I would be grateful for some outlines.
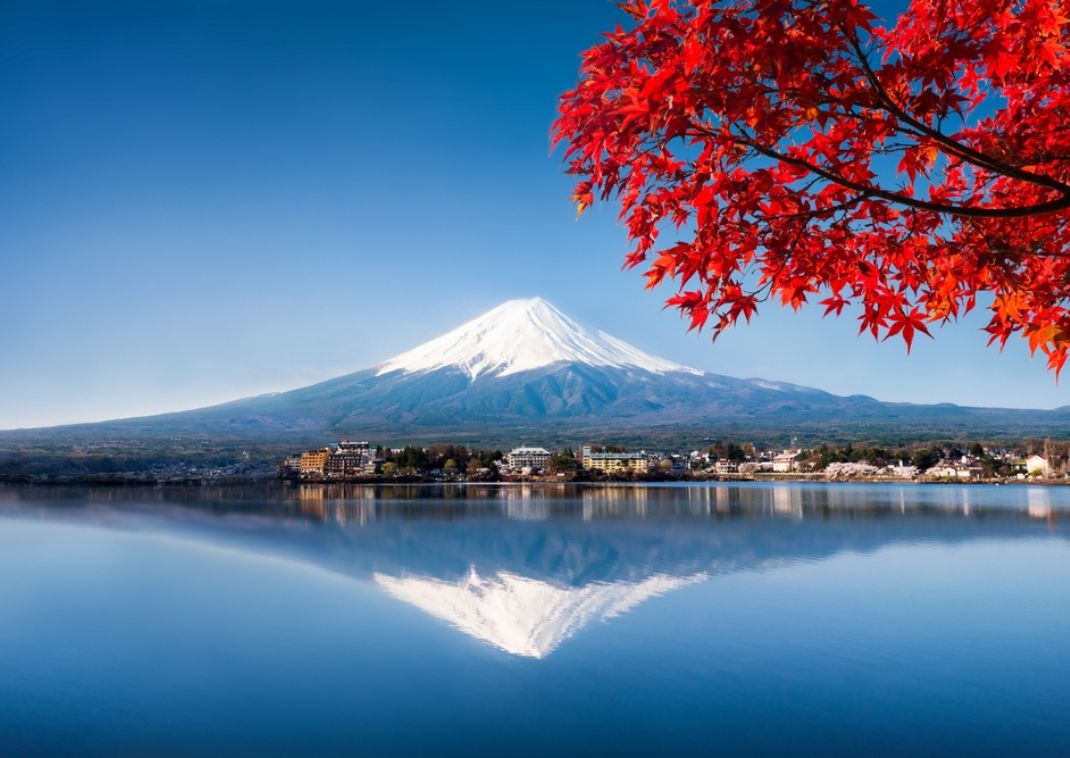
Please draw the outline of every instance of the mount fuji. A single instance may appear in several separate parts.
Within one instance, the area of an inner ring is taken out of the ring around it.
[[[448,369],[458,369],[474,381],[481,375],[502,377],[561,364],[582,364],[593,367],[633,370],[660,375],[679,373],[702,375],[701,371],[648,355],[637,348],[600,331],[589,331],[541,298],[509,301],[442,336],[389,360],[377,367],[376,374],[382,376],[396,371],[412,374]]]
[[[969,408],[946,404],[929,406],[881,402],[867,396],[841,396],[792,384],[717,375],[659,358],[604,332],[581,325],[541,298],[508,301],[447,333],[373,367],[299,389],[254,397],[191,411],[83,425],[4,433],[1,438],[45,439],[62,429],[66,439],[93,438],[192,437],[237,440],[323,439],[357,435],[384,440],[514,441],[530,434],[549,443],[602,433],[634,439],[698,432],[753,435],[810,432],[823,438],[869,436],[876,432],[928,429],[946,437],[960,433],[1049,434],[1070,428],[1070,412]]]

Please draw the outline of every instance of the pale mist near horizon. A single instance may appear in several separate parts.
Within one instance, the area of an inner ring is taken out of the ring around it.
[[[670,288],[645,292],[640,274],[619,270],[628,244],[613,207],[598,207],[577,221],[559,154],[549,155],[548,134],[558,94],[575,82],[579,54],[617,21],[617,10],[603,0],[570,1],[525,7],[494,3],[430,4],[415,19],[401,6],[320,4],[284,7],[237,2],[211,8],[162,1],[149,12],[124,3],[57,10],[46,4],[10,4],[0,11],[7,115],[0,123],[6,179],[0,190],[0,248],[5,252],[0,288],[0,355],[0,428],[49,425],[186,409],[299,386],[380,364],[510,299],[541,296],[578,321],[665,360],[731,376],[758,377],[891,401],[1047,408],[1068,403],[1066,391],[1016,338],[1002,352],[985,346],[983,311],[917,341],[909,357],[901,344],[857,336],[854,318],[824,319],[813,306],[796,313],[766,303],[752,324],[739,326],[712,344],[707,333],[690,335],[676,313],[661,310]]]

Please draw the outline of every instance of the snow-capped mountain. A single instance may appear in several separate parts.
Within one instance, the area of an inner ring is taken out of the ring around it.
[[[442,335],[367,370],[294,391],[237,402],[193,413],[224,418],[230,430],[279,427],[289,430],[342,434],[395,435],[456,433],[491,427],[502,430],[547,425],[595,428],[633,424],[639,427],[700,419],[705,415],[745,415],[757,406],[768,412],[790,403],[838,400],[829,394],[792,385],[719,376],[652,355],[610,334],[583,326],[541,298],[509,301]],[[180,414],[181,420],[196,420],[188,414]]]
[[[378,376],[397,371],[417,373],[455,367],[474,380],[483,375],[504,376],[543,368],[560,363],[577,363],[591,366],[638,370],[658,374],[681,372],[700,375],[704,372],[647,354],[638,348],[603,332],[586,329],[542,298],[510,300],[441,336],[389,360],[377,367]]]
[[[845,397],[787,383],[711,374],[649,354],[617,337],[581,325],[541,298],[509,301],[443,335],[367,369],[299,389],[184,412],[69,427],[4,433],[3,438],[39,442],[61,436],[63,440],[188,436],[237,440],[325,439],[358,436],[383,440],[445,440],[507,444],[525,438],[552,444],[596,439],[604,433],[626,432],[635,438],[656,429],[733,435],[833,427],[867,435],[878,429],[939,428],[942,434],[1055,435],[1070,430],[1070,408],[1049,412],[883,403],[866,396]]]

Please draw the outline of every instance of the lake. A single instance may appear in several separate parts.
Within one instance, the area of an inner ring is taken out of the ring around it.
[[[1070,488],[894,485],[719,484],[688,486],[319,486],[165,489],[0,487],[0,754],[279,754],[454,755],[735,753],[936,754],[1070,754]]]

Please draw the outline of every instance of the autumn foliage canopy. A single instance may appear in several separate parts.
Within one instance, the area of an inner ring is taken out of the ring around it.
[[[992,311],[986,330],[1001,347],[1015,332],[1044,354],[1057,375],[1070,350],[1070,0],[913,0],[898,18],[882,22],[858,0],[634,0],[623,7],[633,21],[584,54],[579,84],[563,95],[552,139],[565,145],[568,171],[580,177],[574,196],[581,212],[597,199],[617,198],[633,245],[625,265],[645,265],[649,287],[674,279],[680,289],[668,302],[688,315],[693,329],[709,325],[716,335],[770,299],[795,308],[817,300],[828,314],[857,309],[862,329],[877,338],[902,337],[908,348],[918,332],[928,334],[931,323],[951,321],[980,305]]]

